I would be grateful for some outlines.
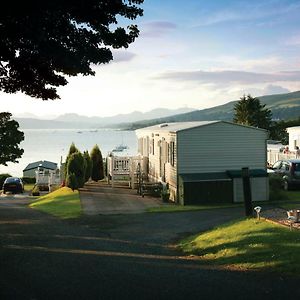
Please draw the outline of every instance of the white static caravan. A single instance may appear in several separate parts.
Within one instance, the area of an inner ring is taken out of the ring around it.
[[[296,126],[294,127],[289,127],[286,129],[289,135],[289,147],[290,151],[294,151],[296,148],[297,145],[300,149],[300,126]]]
[[[201,121],[199,122],[185,122],[162,124],[136,130],[138,141],[138,151],[143,156],[148,157],[149,163],[147,172],[150,181],[161,181],[169,184],[171,199],[175,202],[183,204],[190,204],[213,201],[239,202],[243,200],[243,191],[241,173],[241,169],[247,166],[250,170],[252,191],[252,200],[267,200],[269,196],[268,181],[266,170],[266,142],[268,134],[266,130],[222,121]]]

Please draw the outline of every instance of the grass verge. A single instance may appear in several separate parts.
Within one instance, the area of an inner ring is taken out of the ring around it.
[[[235,207],[239,207],[243,205],[244,204],[211,204],[191,205],[184,205],[186,206],[181,205],[171,204],[167,204],[167,205],[159,207],[148,208],[146,212],[153,213],[161,213],[178,212],[195,211],[224,208]]]
[[[26,184],[28,183],[24,184],[24,191],[27,192],[31,192],[34,186],[34,184]]]
[[[188,205],[185,206],[173,204],[168,204],[160,207],[148,208],[146,212],[153,213],[185,212],[188,211],[196,211],[212,209],[224,208],[235,207],[243,207],[245,203],[241,202],[242,203],[222,203],[210,204]],[[258,205],[261,206],[270,206],[279,207],[287,210],[292,209],[300,209],[300,191],[281,191],[281,199],[277,200],[263,201],[253,202],[253,207]]]
[[[247,219],[226,224],[205,233],[190,237],[181,241],[178,245],[186,254],[198,255],[201,260],[214,265],[243,270],[259,270],[281,272],[299,276],[300,260],[300,231],[291,231],[286,227],[279,225],[270,223],[263,220],[259,221],[255,219]]]
[[[285,191],[284,194],[285,196],[283,201],[278,201],[277,204],[280,207],[288,210],[289,209],[299,209],[300,207],[300,191]]]
[[[81,216],[81,207],[79,195],[79,191],[73,191],[69,188],[63,187],[53,192],[40,197],[35,200],[29,206],[32,208],[48,213],[63,219],[74,218]]]

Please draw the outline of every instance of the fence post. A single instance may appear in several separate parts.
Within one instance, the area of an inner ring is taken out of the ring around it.
[[[250,179],[249,168],[247,167],[243,168],[242,169],[242,173],[243,187],[244,197],[245,215],[248,217],[253,215],[252,203],[251,186]]]

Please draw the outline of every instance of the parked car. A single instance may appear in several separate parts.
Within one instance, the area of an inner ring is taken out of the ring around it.
[[[280,160],[274,163],[272,167],[270,168],[275,172],[271,175],[277,176],[280,176],[282,179],[282,185],[285,190],[289,190],[293,188],[300,188],[300,159],[291,159],[287,160]]]
[[[23,193],[24,189],[24,187],[23,183],[21,179],[17,177],[8,177],[4,182],[3,187],[3,189],[2,187],[4,193],[9,192],[7,191],[14,193]]]

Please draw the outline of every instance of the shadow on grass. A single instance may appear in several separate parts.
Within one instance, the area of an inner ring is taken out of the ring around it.
[[[76,198],[73,197],[75,196],[71,194],[69,195],[57,196],[55,199],[43,200],[44,199],[38,200],[29,206],[33,208],[53,215],[64,219],[73,218],[79,217],[82,213],[81,204],[80,205],[80,200]]]
[[[244,233],[238,233],[235,237],[227,239],[225,231],[223,236],[217,236],[211,239],[208,233],[195,237],[191,237],[183,241],[180,246],[186,253],[193,254],[200,256],[202,261],[211,264],[221,266],[230,266],[241,269],[265,270],[278,272],[282,272],[299,276],[300,262],[300,236],[299,232],[289,230],[289,229],[273,225],[267,228],[263,228],[254,232]]]

